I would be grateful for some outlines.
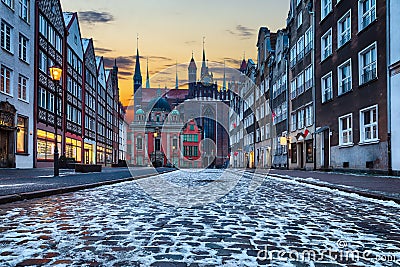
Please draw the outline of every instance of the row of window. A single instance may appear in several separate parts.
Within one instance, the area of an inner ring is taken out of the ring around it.
[[[30,0],[19,0],[18,3],[18,11],[19,17],[23,20],[28,23],[30,22]],[[15,10],[15,5],[14,0],[2,0],[3,3],[13,10]]]
[[[376,0],[362,0],[358,1],[358,26],[360,32],[364,29],[376,19]],[[321,20],[324,20],[332,11],[332,0],[322,0],[321,3]],[[347,22],[346,21],[344,25],[347,30]],[[338,0],[337,4],[342,1]],[[343,17],[342,19],[338,21],[342,21],[343,23]],[[345,19],[346,15],[349,15],[347,13],[344,17]],[[348,22],[349,25],[351,23],[349,22]]]
[[[1,65],[0,75],[1,77],[0,92],[8,95],[13,96],[12,86],[13,76],[13,70],[3,65]],[[28,89],[28,85],[29,79],[23,75],[22,74],[18,74],[18,90],[17,95],[18,99],[27,102],[29,102]]]
[[[312,105],[309,105],[304,108],[300,109],[295,112],[294,111],[291,115],[291,122],[290,126],[291,126],[290,130],[293,132],[294,131],[303,129],[312,125],[313,123],[313,109]]]
[[[14,53],[13,34],[13,30],[12,26],[3,20],[1,21],[0,30],[0,44],[1,48],[11,53]],[[19,59],[27,63],[29,63],[28,53],[30,42],[29,44],[29,40],[24,34],[20,33],[19,32],[18,39],[18,55]]]
[[[67,54],[67,60],[70,65],[71,66],[72,66],[74,70],[76,70],[81,76],[82,74],[82,62],[74,52],[68,47]]]
[[[81,85],[76,82],[76,81],[69,77],[67,77],[67,89],[72,95],[76,97],[80,100],[82,99],[82,89]]]
[[[287,76],[288,75],[284,74],[274,83],[272,87],[273,95],[273,99],[274,99],[282,93],[287,90],[287,84],[286,79],[287,81]]]
[[[62,41],[62,37],[58,34],[53,26],[49,23],[47,21],[40,13],[39,15],[39,31],[49,42],[61,55],[62,53],[62,47],[63,49]]]
[[[68,120],[75,123],[79,125],[81,125],[82,121],[82,112],[75,107],[71,106],[72,105],[67,104],[67,110],[66,114],[67,116],[67,120]]]
[[[313,36],[313,30],[311,26],[305,33],[304,35],[300,36],[296,43],[294,44],[290,50],[290,67],[294,67],[295,66],[297,62],[299,62],[303,59],[306,54],[310,52],[312,48]]]
[[[55,112],[55,95],[51,92],[41,87],[39,87],[38,90],[38,106],[49,111],[53,113]],[[62,100],[60,96],[58,99],[57,111],[58,115],[61,115],[62,113]]]
[[[198,135],[194,134],[185,134],[187,135],[183,135],[183,142],[198,142]]]
[[[305,71],[300,73],[297,77],[292,80],[290,86],[291,86],[290,91],[290,98],[293,99],[302,94],[313,86],[313,66],[311,65],[305,69]]]
[[[196,146],[184,146],[184,156],[187,157],[197,157],[198,155],[198,147]]]
[[[375,43],[362,50],[359,54],[359,85],[362,85],[372,80],[377,78],[377,44]],[[352,90],[352,63],[351,58],[343,63],[337,68],[338,74],[338,96],[346,93]],[[333,99],[333,83],[332,72],[330,72],[321,78],[321,85],[322,103],[326,102]]]
[[[373,142],[379,141],[378,132],[378,104],[370,107],[360,110],[359,114],[360,118],[359,122],[360,126],[360,143],[364,143]],[[339,146],[353,146],[353,114],[351,113],[343,116],[339,117]]]

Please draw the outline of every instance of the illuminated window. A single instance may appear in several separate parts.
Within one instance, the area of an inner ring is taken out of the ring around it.
[[[26,154],[28,153],[28,133],[29,129],[28,122],[28,118],[20,116],[18,116],[17,119],[17,125],[18,129],[17,134],[17,153]]]

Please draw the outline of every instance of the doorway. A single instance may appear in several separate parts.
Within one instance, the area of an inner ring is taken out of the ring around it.
[[[0,168],[13,168],[15,167],[14,146],[13,148],[14,140],[14,131],[0,130]]]
[[[305,167],[304,164],[304,145],[303,143],[299,143],[298,146],[299,164],[299,168],[303,168]]]
[[[322,169],[329,169],[330,161],[330,137],[329,130],[326,130],[323,132],[323,136],[321,140],[321,157]]]

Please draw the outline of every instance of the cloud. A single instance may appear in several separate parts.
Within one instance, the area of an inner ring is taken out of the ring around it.
[[[95,52],[98,53],[109,53],[114,51],[112,49],[97,47],[95,47]]]
[[[140,56],[140,59],[142,59],[146,60],[147,58],[151,61],[165,60],[166,61],[172,61],[172,59],[168,57],[160,56]]]
[[[103,23],[107,23],[111,22],[115,20],[113,15],[111,13],[107,12],[102,12],[91,10],[89,11],[84,11],[78,12],[80,21],[90,24]]]
[[[234,30],[228,29],[227,32],[231,34],[239,37],[243,40],[245,39],[249,39],[255,36],[256,30],[254,29],[249,28],[245,26],[239,24],[239,26],[238,24]]]
[[[235,68],[239,68],[240,64],[241,64],[242,60],[226,57],[228,58],[220,58],[217,63],[223,64],[225,59],[225,62],[227,67],[232,66]]]
[[[194,45],[198,43],[197,41],[192,40],[190,41],[185,41],[184,44],[190,46]]]
[[[106,68],[111,68],[114,66],[115,60],[117,61],[117,65],[119,69],[119,75],[124,79],[123,77],[129,77],[133,75],[133,71],[135,60],[134,62],[135,57],[133,56],[121,56],[116,58],[104,57],[104,63]]]

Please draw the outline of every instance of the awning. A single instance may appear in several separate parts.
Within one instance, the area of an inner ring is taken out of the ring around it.
[[[315,131],[315,134],[319,134],[325,131],[330,129],[330,127],[328,126],[324,126],[322,127],[321,127]]]

